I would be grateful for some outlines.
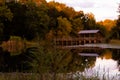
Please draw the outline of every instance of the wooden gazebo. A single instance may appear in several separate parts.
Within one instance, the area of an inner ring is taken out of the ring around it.
[[[72,38],[60,38],[54,39],[56,45],[63,46],[68,46],[77,45],[90,44],[101,43],[105,42],[105,40],[103,34],[99,31],[101,30],[82,30],[78,32],[78,37]]]
[[[86,44],[91,43],[101,43],[105,42],[105,40],[103,34],[99,31],[101,30],[82,30],[78,32],[78,35],[80,39],[79,38],[79,43],[84,44],[85,44],[88,43]]]

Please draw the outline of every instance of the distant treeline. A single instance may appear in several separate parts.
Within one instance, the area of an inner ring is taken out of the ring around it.
[[[10,3],[0,4],[0,39],[3,40],[8,40],[11,35],[19,36],[28,40],[32,40],[33,38],[38,37],[41,39],[52,39],[55,37],[60,37],[58,38],[67,37],[73,37],[77,36],[78,31],[85,29],[100,29],[104,36],[107,36],[107,38],[120,38],[119,36],[120,28],[119,29],[120,23],[120,19],[114,21],[110,20],[100,21],[102,22],[96,22],[96,19],[94,18],[94,14],[90,13],[85,14],[83,11],[76,11],[71,7],[69,7],[64,4],[63,4],[56,2],[43,3],[39,5],[36,4],[32,2],[27,2],[23,4],[24,3],[8,2]]]

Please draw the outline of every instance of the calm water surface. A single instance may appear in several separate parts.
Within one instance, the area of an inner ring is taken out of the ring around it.
[[[96,76],[97,76],[101,79],[99,80],[103,80],[103,78],[106,78],[108,80],[120,80],[120,52],[118,51],[113,51],[107,50],[101,54],[100,55],[96,57],[96,59],[92,65],[90,66],[92,67],[87,68],[87,64],[85,70],[81,73],[87,77]],[[91,61],[86,58],[85,61],[88,65],[92,63],[89,62]],[[93,58],[96,56],[87,56],[89,57],[93,57]],[[82,57],[86,57],[86,55],[84,56],[83,54]]]
[[[87,77],[96,76],[97,76],[101,79],[99,80],[103,80],[103,76],[104,78],[105,76],[106,80],[120,80],[120,49],[119,51],[115,50],[104,50],[106,51],[102,51],[102,53],[96,54],[98,53],[93,53],[91,56],[91,53],[86,53],[90,55],[84,55],[83,53],[81,56],[79,52],[79,55],[76,55],[77,59],[74,59],[73,64],[76,63],[80,65],[77,67],[81,67],[81,71],[77,71],[76,73],[80,72],[78,73],[82,74],[81,73]],[[102,47],[108,47],[109,45],[106,45],[108,46],[104,45],[104,46],[102,44]],[[118,48],[118,46],[115,46],[114,47],[114,48]],[[84,46],[88,46],[90,45],[86,45]],[[112,46],[110,45],[110,47],[113,47],[113,46]],[[8,47],[7,47],[8,49],[10,48]],[[1,50],[2,52],[2,47]],[[75,55],[74,52],[73,54]],[[94,46],[96,46],[95,44]],[[100,44],[99,46],[101,46]],[[77,76],[79,76],[78,74]],[[76,74],[75,75],[76,77]]]

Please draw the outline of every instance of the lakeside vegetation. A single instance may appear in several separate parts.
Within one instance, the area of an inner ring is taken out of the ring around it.
[[[76,37],[79,30],[86,30],[99,29],[106,39],[107,41],[111,40],[110,43],[116,44],[120,44],[120,16],[118,16],[118,20],[110,20],[106,19],[105,21],[96,22],[95,17],[94,19],[94,14],[90,13],[85,14],[83,11],[76,11],[72,8],[60,3],[56,2],[51,2],[47,3],[43,0],[42,4],[38,5],[33,2],[30,1],[23,4],[23,3],[10,2],[8,3],[1,3],[0,6],[0,41],[1,45],[7,48],[8,48],[8,44],[10,43],[10,40],[16,40],[16,39],[21,42],[19,47],[18,45],[18,41],[15,46],[16,47],[21,50],[20,51],[20,52],[13,53],[13,54],[6,49],[0,48],[0,72],[1,72],[0,76],[0,80],[22,80],[20,79],[27,80],[40,80],[38,79],[45,80],[69,80],[63,74],[62,79],[58,74],[62,73],[67,74],[65,73],[80,71],[84,71],[86,64],[89,69],[89,67],[94,65],[94,62],[96,58],[87,58],[91,61],[89,61],[89,65],[85,62],[85,58],[83,58],[74,53],[74,51],[66,50],[60,50],[55,47],[53,41],[54,38],[65,38]],[[86,78],[87,77],[81,76],[82,80],[100,80],[96,77]],[[50,74],[50,76],[48,75],[43,75],[46,74]],[[118,10],[120,11],[120,5]],[[21,48],[20,46],[24,46],[23,45],[25,46]],[[11,44],[14,45],[14,42]],[[22,74],[19,73],[21,72]],[[38,77],[37,75],[38,72]]]
[[[78,79],[85,80],[99,80],[96,75],[96,77],[87,78],[82,75],[78,77],[74,78],[69,76],[70,75],[64,74],[57,74],[56,77],[52,77],[54,76],[50,74],[42,74],[42,75],[34,73],[19,73],[15,72],[17,73],[10,73],[0,74],[0,79],[3,80],[22,80],[20,79],[25,80],[80,80]],[[6,78],[6,76],[7,76],[7,77]],[[105,79],[104,78],[104,80],[105,80]]]
[[[120,40],[114,39],[113,39],[109,42],[112,44],[120,45]]]

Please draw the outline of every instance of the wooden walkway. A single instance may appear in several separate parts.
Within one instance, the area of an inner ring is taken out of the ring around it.
[[[102,44],[85,44],[84,46],[94,47],[98,47],[104,49],[120,49],[120,45],[110,44],[100,43]]]
[[[115,53],[120,53],[120,45],[104,44],[83,44],[85,45],[80,45],[66,46],[56,46],[57,48],[62,49],[67,49],[72,51],[76,53],[87,52],[94,52],[99,54],[106,49],[114,50],[118,52]]]
[[[86,49],[84,48],[89,49],[94,49],[92,48],[97,49],[120,49],[120,45],[116,45],[108,44],[85,44],[83,45],[77,45],[63,46],[56,46],[59,48],[64,48],[68,49],[66,48],[71,49],[76,49],[83,48]]]
[[[69,46],[78,45],[89,44],[87,43],[91,44],[102,43],[105,41],[103,38],[98,38],[94,37],[96,38],[92,37],[89,37],[85,38],[60,38],[54,39],[55,45],[56,45],[60,46],[58,45],[65,46]]]

